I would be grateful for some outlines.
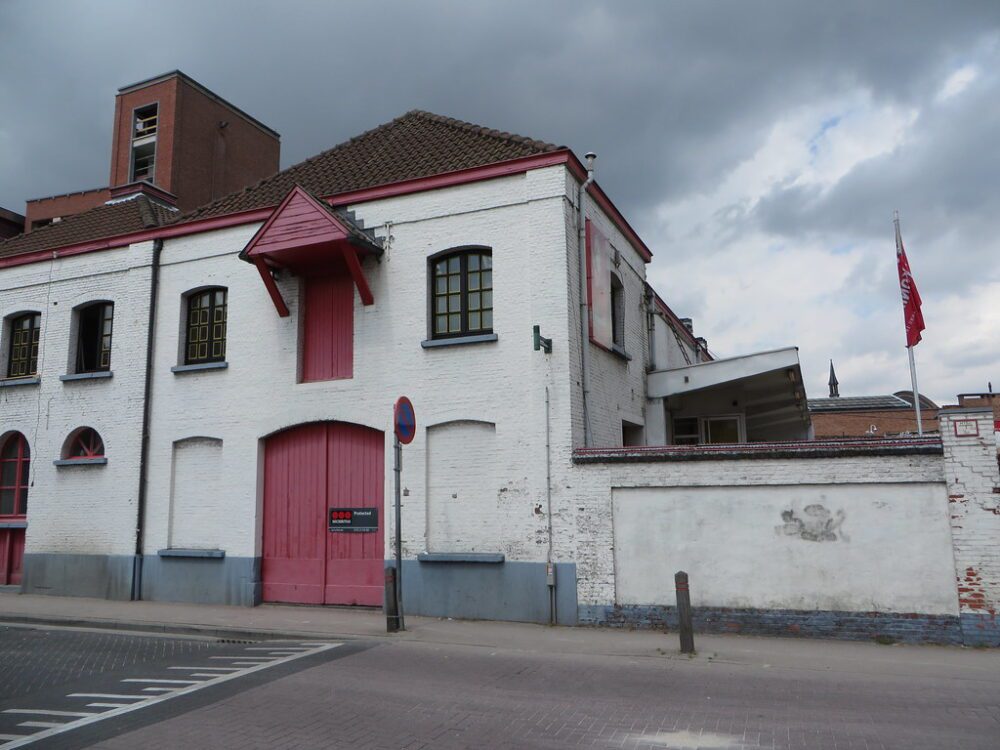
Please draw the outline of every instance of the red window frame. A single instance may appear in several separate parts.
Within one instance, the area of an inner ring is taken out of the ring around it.
[[[68,460],[82,460],[96,458],[104,458],[105,450],[103,440],[97,431],[88,427],[79,429],[70,437],[64,458]]]
[[[24,435],[18,432],[13,432],[0,445],[0,519],[22,519],[26,517],[30,463],[30,448]],[[12,513],[4,513],[4,496],[14,498],[11,507]]]

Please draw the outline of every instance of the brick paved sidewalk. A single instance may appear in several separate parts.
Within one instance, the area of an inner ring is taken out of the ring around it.
[[[636,658],[679,659],[677,634],[592,628],[552,627],[528,624],[407,617],[408,631],[388,636],[381,611],[351,608],[264,605],[253,608],[141,601],[137,602],[33,595],[4,592],[0,594],[0,621],[108,628],[235,637],[281,637],[323,639],[365,638],[486,647],[540,653],[606,655]],[[940,674],[951,669],[1000,674],[1000,651],[938,646],[881,646],[873,643],[719,635],[697,635],[698,660],[841,671],[888,671],[901,675]]]

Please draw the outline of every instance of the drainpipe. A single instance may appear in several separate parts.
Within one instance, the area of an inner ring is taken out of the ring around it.
[[[647,285],[646,289],[645,302],[646,306],[648,353],[647,372],[656,369],[655,321],[655,303],[652,288]]]
[[[555,625],[557,621],[556,592],[556,581],[553,557],[553,539],[551,462],[550,397],[549,386],[545,387],[546,445],[546,488],[547,510],[547,535],[548,539],[546,572],[549,595],[549,625]]]
[[[586,246],[585,201],[588,187],[594,180],[594,172],[593,165],[597,155],[593,152],[589,152],[584,156],[587,163],[587,179],[580,185],[578,200],[578,213],[579,249],[578,258],[580,282],[581,361],[582,372],[581,376],[583,421],[584,425],[584,447],[590,447],[591,443],[590,419],[587,401],[589,390],[589,312],[587,298]]]
[[[160,266],[160,258],[163,246],[163,240],[158,238],[153,240],[153,250],[151,266],[150,297],[147,329],[145,381],[144,385],[142,427],[136,526],[136,545],[133,570],[131,600],[141,600],[144,535],[144,515],[147,491],[147,471],[149,447],[149,432],[151,409],[154,339]]]

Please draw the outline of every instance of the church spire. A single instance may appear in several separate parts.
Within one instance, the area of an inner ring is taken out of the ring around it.
[[[839,382],[836,376],[833,363],[831,358],[830,362],[829,385],[829,397],[839,397]]]

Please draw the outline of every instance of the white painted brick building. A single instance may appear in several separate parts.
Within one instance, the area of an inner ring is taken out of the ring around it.
[[[797,356],[792,349],[717,362],[644,281],[648,250],[595,183],[585,195],[590,283],[581,283],[579,201],[586,170],[569,150],[421,113],[413,113],[174,222],[168,217],[105,244],[24,250],[0,243],[1,350],[10,351],[11,324],[27,311],[41,315],[37,373],[0,382],[0,442],[21,434],[31,450],[28,511],[26,537],[22,591],[254,605],[261,600],[371,604],[381,600],[382,570],[392,561],[392,404],[403,394],[415,404],[418,428],[402,459],[402,558],[406,612],[461,617],[647,625],[671,622],[673,569],[687,568],[702,627],[862,637],[880,632],[911,640],[960,640],[969,613],[986,643],[995,636],[997,514],[957,526],[957,514],[988,507],[1000,481],[974,441],[928,439],[875,444],[766,443],[782,437],[805,437],[808,426]],[[72,378],[80,305],[100,301],[115,303],[110,375]],[[205,302],[221,322],[222,357],[209,354],[218,339],[210,322],[208,356],[192,358],[194,308],[224,290],[224,308]],[[65,440],[80,427],[94,428],[104,441],[102,454],[85,462],[64,452]],[[328,532],[329,513],[377,510],[377,532]],[[534,347],[533,326],[552,342],[551,354]],[[431,153],[416,174],[398,165]],[[723,449],[711,431],[740,436]],[[593,336],[582,335],[581,314],[592,318]],[[956,564],[977,577],[963,588]]]

